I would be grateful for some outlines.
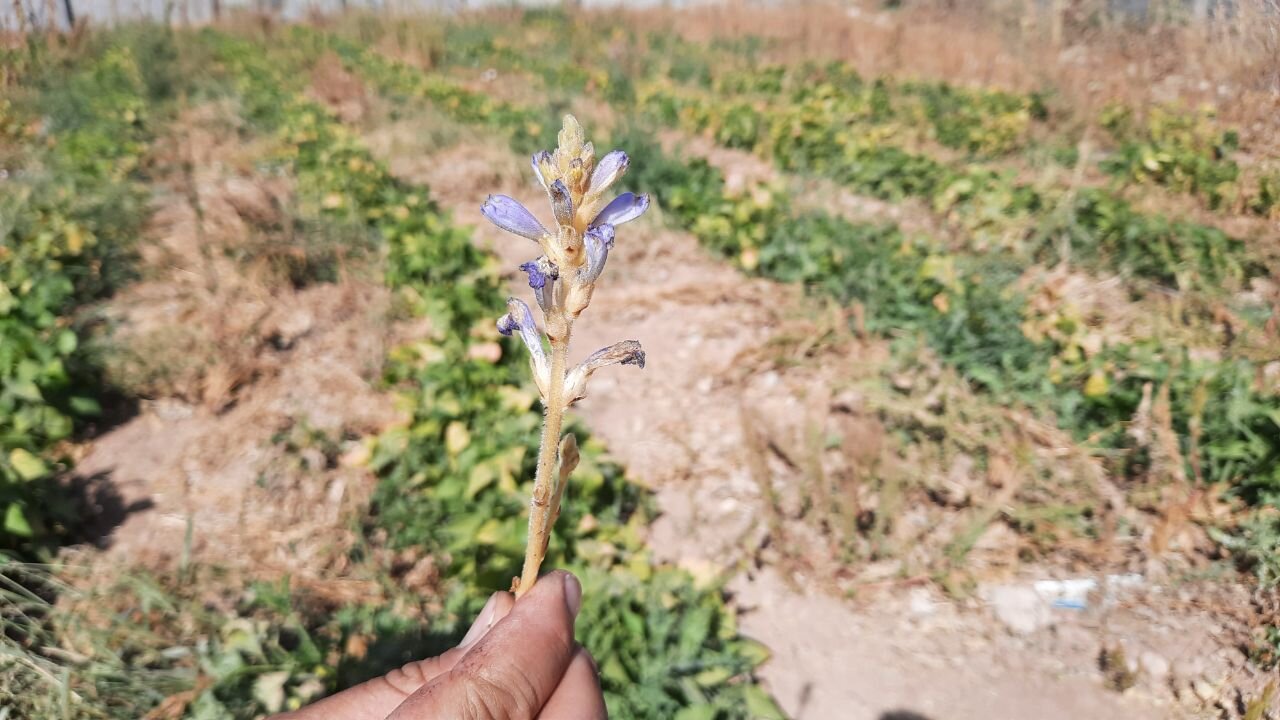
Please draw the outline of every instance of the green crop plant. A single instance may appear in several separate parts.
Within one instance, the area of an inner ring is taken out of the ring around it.
[[[25,158],[23,167],[5,182],[0,205],[0,441],[0,550],[32,550],[70,536],[75,530],[77,508],[49,486],[49,479],[60,461],[53,449],[83,422],[102,413],[95,366],[85,347],[88,329],[75,315],[77,308],[110,292],[128,274],[130,248],[144,215],[144,190],[138,173],[151,133],[144,76],[129,46],[116,45],[77,60],[66,77],[38,79],[51,70],[31,67],[29,80],[38,87],[23,99],[31,105],[5,111],[14,117],[37,113],[47,118],[43,149]]]
[[[1102,170],[1111,174],[1141,182],[1163,185],[1175,190],[1205,197],[1212,208],[1220,207],[1234,192],[1234,184],[1239,176],[1239,167],[1229,156],[1238,149],[1239,139],[1235,131],[1219,131],[1210,112],[1185,113],[1162,107],[1153,108],[1140,125],[1126,108],[1111,105],[1102,112],[1101,123],[1120,144],[1118,149],[1101,163]]]

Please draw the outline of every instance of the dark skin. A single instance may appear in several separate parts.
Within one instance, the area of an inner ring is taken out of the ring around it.
[[[517,603],[510,593],[494,593],[459,646],[436,657],[414,662],[390,673],[271,720],[606,720],[607,714],[594,662],[588,652],[574,642],[574,622],[581,603],[581,586],[571,574],[558,570],[545,576]]]

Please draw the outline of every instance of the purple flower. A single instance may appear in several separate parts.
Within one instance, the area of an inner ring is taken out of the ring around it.
[[[545,311],[549,308],[554,289],[554,281],[559,278],[559,270],[556,265],[543,255],[536,260],[521,264],[520,269],[528,274],[530,287],[534,289],[535,296],[540,307]]]
[[[613,249],[615,238],[615,227],[611,224],[601,224],[588,231],[588,235],[595,233],[604,243],[608,249]]]
[[[547,277],[538,266],[536,262],[530,261],[519,266],[519,269],[527,273],[530,287],[536,289],[540,289],[544,287],[547,281]]]
[[[504,314],[497,322],[497,328],[499,333],[504,336],[510,337],[513,331],[519,327],[518,322],[509,314]]]
[[[546,181],[541,168],[541,164],[546,163],[551,163],[552,159],[552,154],[548,151],[544,150],[533,154],[531,159],[531,163],[533,171],[539,182],[545,188],[549,188]]]
[[[624,151],[614,150],[605,155],[596,166],[589,183],[588,193],[601,193],[614,183],[629,168],[629,157]]]
[[[584,237],[584,246],[586,253],[586,264],[579,272],[580,281],[587,284],[594,283],[603,271],[609,251],[613,247],[614,237],[614,229],[612,225],[605,224],[587,231]]]
[[[638,217],[646,211],[649,205],[649,198],[647,194],[637,195],[630,192],[626,192],[619,195],[599,212],[588,227],[595,228],[606,224],[616,226],[634,219]]]
[[[552,201],[553,210],[557,223],[562,226],[573,226],[574,211],[572,195],[563,180],[558,179],[551,184],[549,189]]]
[[[508,298],[508,313],[501,317],[497,323],[498,332],[509,337],[513,331],[518,331],[522,340],[529,350],[536,371],[542,373],[547,361],[545,350],[542,343],[542,336],[534,321],[532,313],[527,304],[516,298]]]
[[[482,206],[481,211],[484,216],[497,226],[507,231],[538,242],[549,233],[530,211],[513,198],[503,195],[491,195]]]

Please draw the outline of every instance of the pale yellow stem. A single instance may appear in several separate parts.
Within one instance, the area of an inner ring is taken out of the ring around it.
[[[549,334],[551,347],[551,366],[545,406],[544,423],[530,508],[528,540],[522,573],[513,588],[517,599],[533,587],[546,553],[553,520],[559,509],[552,506],[559,493],[553,494],[556,472],[556,464],[564,411],[564,388],[570,332],[568,324],[561,315],[559,322],[561,332]],[[548,330],[555,320],[548,317]]]

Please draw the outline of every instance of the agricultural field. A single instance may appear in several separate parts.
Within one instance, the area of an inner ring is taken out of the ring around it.
[[[627,719],[1280,718],[1280,80],[1275,45],[1251,47],[1241,27],[1280,23],[1266,13],[1215,34],[1175,17],[1144,26],[1013,22],[973,12],[866,4],[617,11],[509,8],[447,15],[347,13],[295,22],[234,12],[203,28],[145,23],[4,34],[0,59],[0,718],[265,719],[457,645],[488,597],[520,574],[543,413],[525,350],[495,326],[510,295],[530,299],[529,248],[483,221],[481,203],[503,193],[548,216],[528,158],[553,146],[567,112],[579,119],[597,148],[630,154],[619,188],[649,195],[649,212],[626,227],[575,336],[574,355],[629,337],[645,346],[647,366],[602,372],[566,421],[581,450],[548,551],[547,566],[572,570],[585,589],[576,639],[594,655],[611,717]]]

